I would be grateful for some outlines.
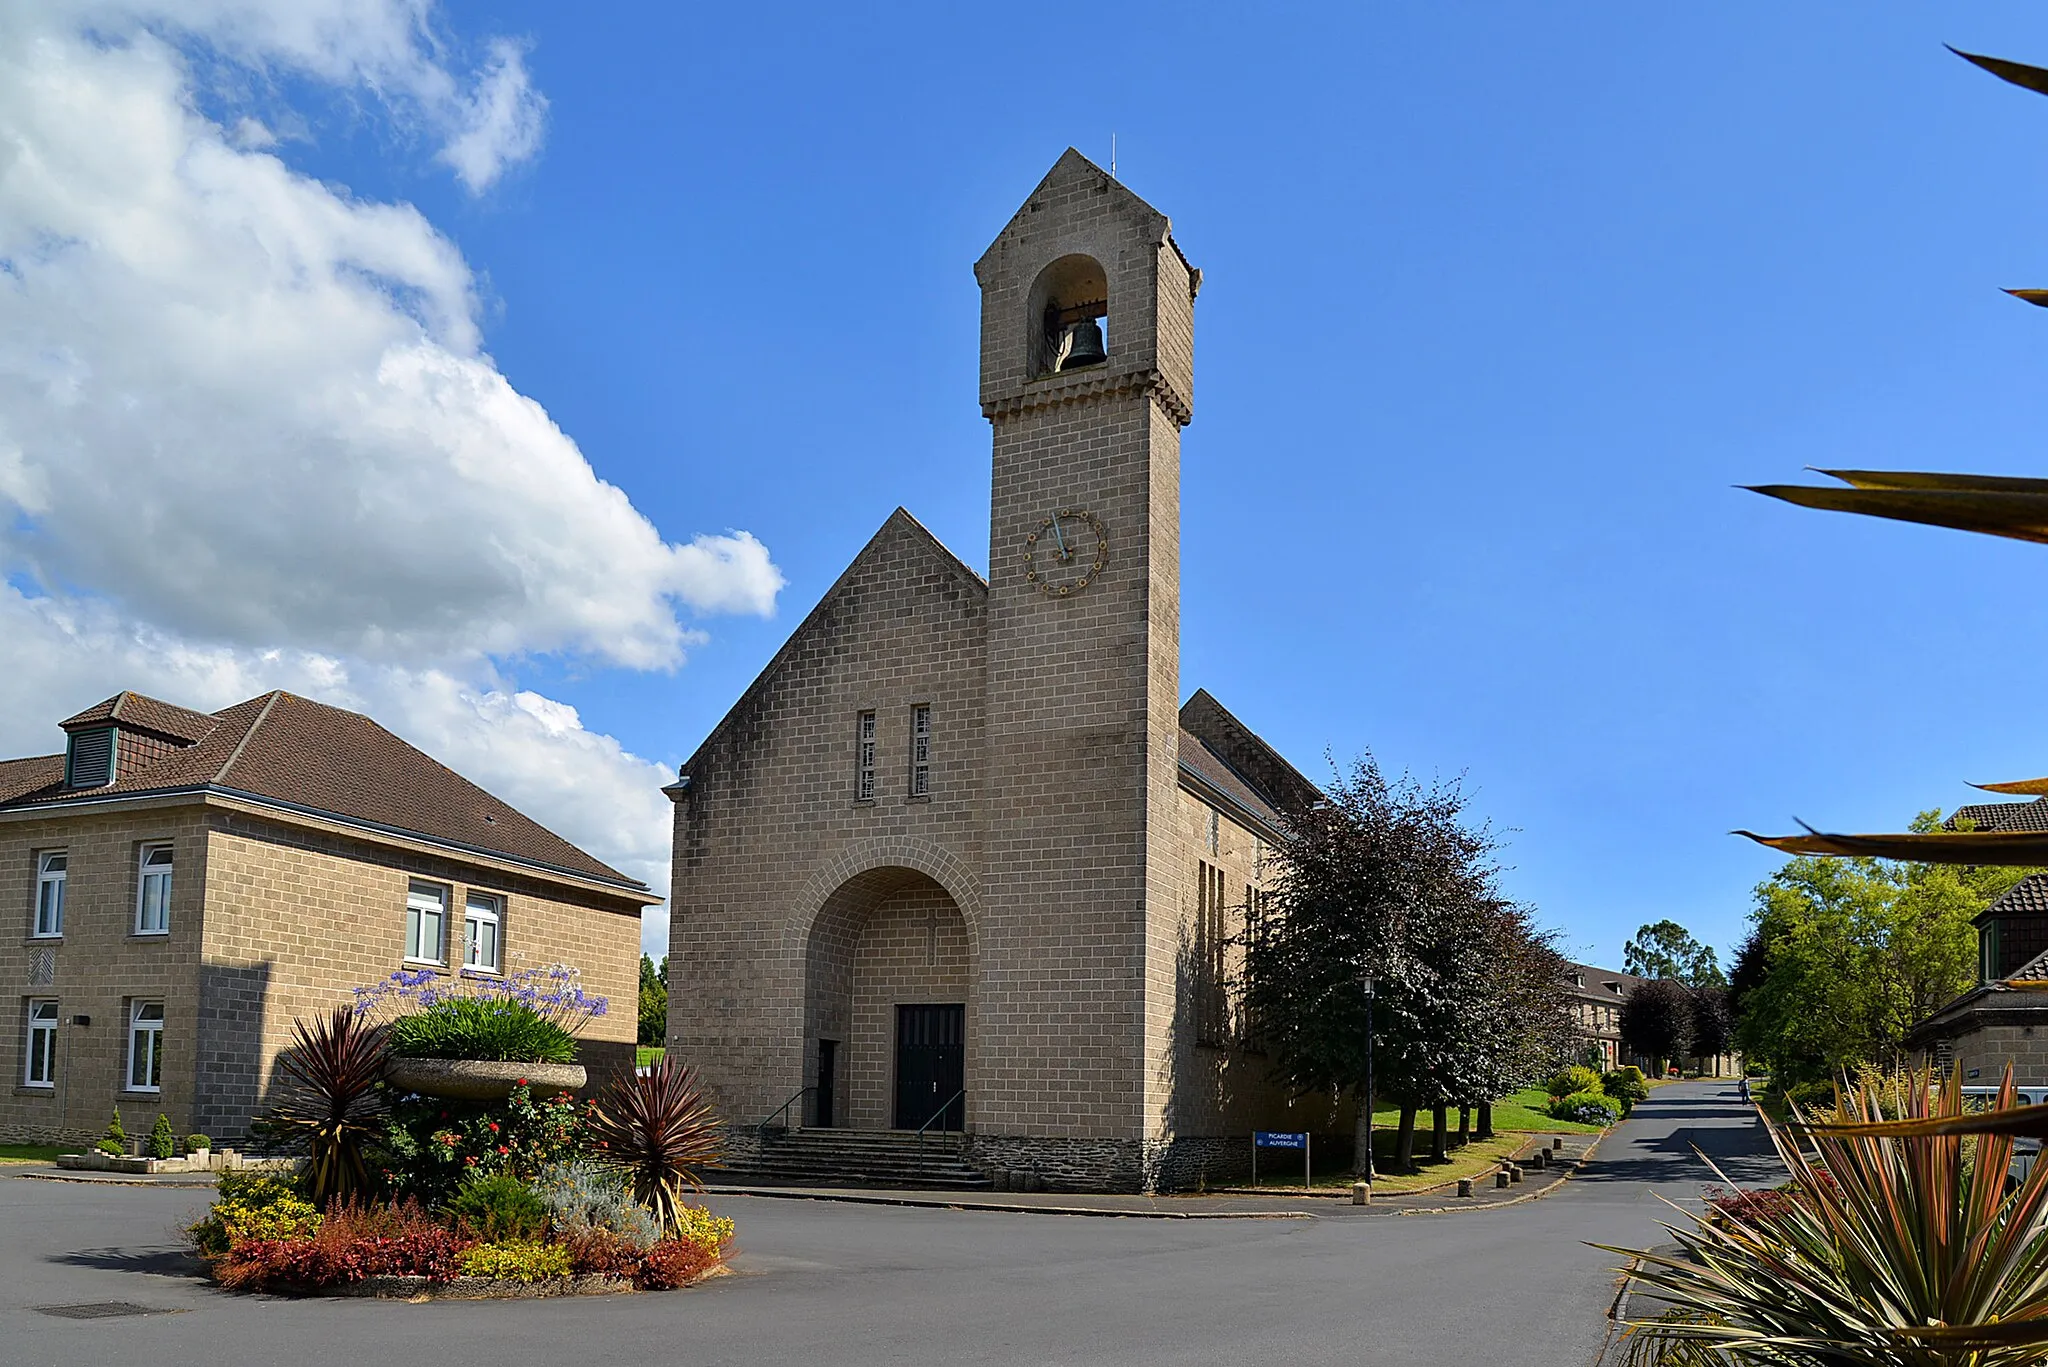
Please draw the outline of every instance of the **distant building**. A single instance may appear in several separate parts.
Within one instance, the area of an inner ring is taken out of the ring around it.
[[[328,1009],[401,967],[494,974],[566,961],[581,968],[587,988],[622,1007],[586,1027],[580,1051],[595,1076],[633,1063],[640,909],[656,899],[645,887],[575,847],[360,715],[277,691],[207,714],[126,691],[61,723],[65,752],[0,762],[0,904],[16,907],[21,935],[0,936],[0,980],[8,984],[12,1026],[0,1032],[0,1142],[68,1142],[96,1137],[118,1104],[132,1133],[146,1133],[156,1112],[166,1112],[178,1134],[196,1131],[233,1143],[263,1106],[295,1019]]]
[[[1905,1042],[1926,1064],[1958,1071],[1966,1083],[1996,1084],[2009,1062],[2019,1083],[2034,1086],[2048,1085],[2048,874],[2033,874],[2021,880],[1975,919],[1979,938],[1979,979],[1972,989],[1930,1014],[1909,1031]],[[1959,809],[1958,816],[1989,808],[1993,821],[2036,820],[2048,809],[2033,801]],[[1978,829],[2048,829],[2041,827],[1980,822]]]
[[[1631,993],[1647,980],[1637,975],[1583,964],[1569,964],[1566,971],[1566,986],[1571,996],[1579,1053],[1588,1047],[1599,1049],[1603,1071],[1630,1064],[1649,1071],[1655,1061],[1631,1050],[1623,1042],[1620,1029],[1621,1008]],[[1724,1054],[1691,1059],[1705,1075],[1722,1076],[1740,1072],[1737,1055]]]
[[[1601,1055],[1603,1072],[1630,1063],[1648,1069],[1651,1061],[1628,1053],[1622,1043],[1619,1026],[1620,1009],[1629,992],[1643,980],[1637,976],[1589,965],[1573,963],[1567,966],[1566,986],[1570,994],[1579,1053],[1588,1047],[1597,1048]]]

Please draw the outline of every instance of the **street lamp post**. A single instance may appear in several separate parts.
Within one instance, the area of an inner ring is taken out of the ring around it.
[[[1365,1109],[1366,1149],[1362,1178],[1369,1186],[1375,1177],[1373,1149],[1374,1125],[1373,1034],[1374,1003],[1376,994],[1376,979],[1368,973],[1362,981],[1366,1005],[1365,1034],[1365,1063],[1362,1105]]]

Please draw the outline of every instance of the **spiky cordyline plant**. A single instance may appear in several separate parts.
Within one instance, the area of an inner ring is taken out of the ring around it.
[[[685,1189],[701,1190],[697,1169],[717,1166],[723,1147],[723,1126],[693,1070],[668,1056],[643,1073],[626,1074],[615,1079],[602,1094],[590,1126],[602,1165],[624,1175],[636,1198],[651,1210],[667,1235],[681,1232]]]
[[[378,1138],[383,1109],[377,1087],[386,1053],[382,1029],[344,1005],[309,1026],[303,1021],[294,1022],[293,1045],[278,1058],[286,1082],[285,1095],[265,1118],[265,1128],[288,1145],[309,1155],[305,1178],[309,1200],[323,1210],[335,1198],[347,1199],[365,1190],[369,1183],[365,1149]]]
[[[1773,1213],[1746,1217],[1730,1209],[1692,1218],[1690,1230],[1666,1225],[1684,1250],[1675,1256],[1607,1247],[1639,1260],[1634,1278],[1676,1309],[1664,1320],[1632,1322],[1630,1364],[1797,1364],[1882,1364],[1886,1367],[2010,1367],[2041,1363],[2048,1354],[2048,1164],[2036,1163],[2016,1191],[2006,1192],[2013,1135],[1983,1132],[1985,1125],[2009,1125],[2015,1097],[2009,1072],[1990,1113],[1967,1114],[1959,1081],[1939,1086],[1922,1073],[1891,1093],[1875,1078],[1839,1088],[1836,1113],[1768,1129],[1798,1194]],[[1884,1121],[1885,1103],[1904,1107],[1900,1120]]]

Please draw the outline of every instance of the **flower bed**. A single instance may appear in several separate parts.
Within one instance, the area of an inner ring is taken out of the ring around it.
[[[675,1289],[719,1272],[734,1232],[732,1222],[681,1199],[697,1182],[695,1169],[717,1159],[721,1129],[688,1069],[667,1061],[647,1075],[623,1075],[601,1097],[581,1102],[565,1091],[537,1099],[524,1076],[499,1100],[459,1100],[399,1090],[386,1076],[392,1030],[375,1019],[373,1007],[401,994],[423,1007],[400,1037],[464,1050],[485,1032],[501,1038],[550,1039],[522,1016],[543,1014],[548,1006],[496,989],[482,1010],[397,974],[393,987],[295,1030],[294,1047],[279,1060],[288,1087],[261,1127],[277,1141],[304,1154],[304,1164],[286,1173],[223,1172],[215,1205],[188,1233],[216,1280],[228,1289],[294,1295],[519,1297]],[[603,1011],[575,988],[572,999],[586,1015]]]

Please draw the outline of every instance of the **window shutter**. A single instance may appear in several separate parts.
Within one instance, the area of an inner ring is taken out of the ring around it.
[[[86,788],[104,786],[112,781],[115,746],[114,731],[109,729],[76,732],[69,735],[66,785],[73,788]]]

